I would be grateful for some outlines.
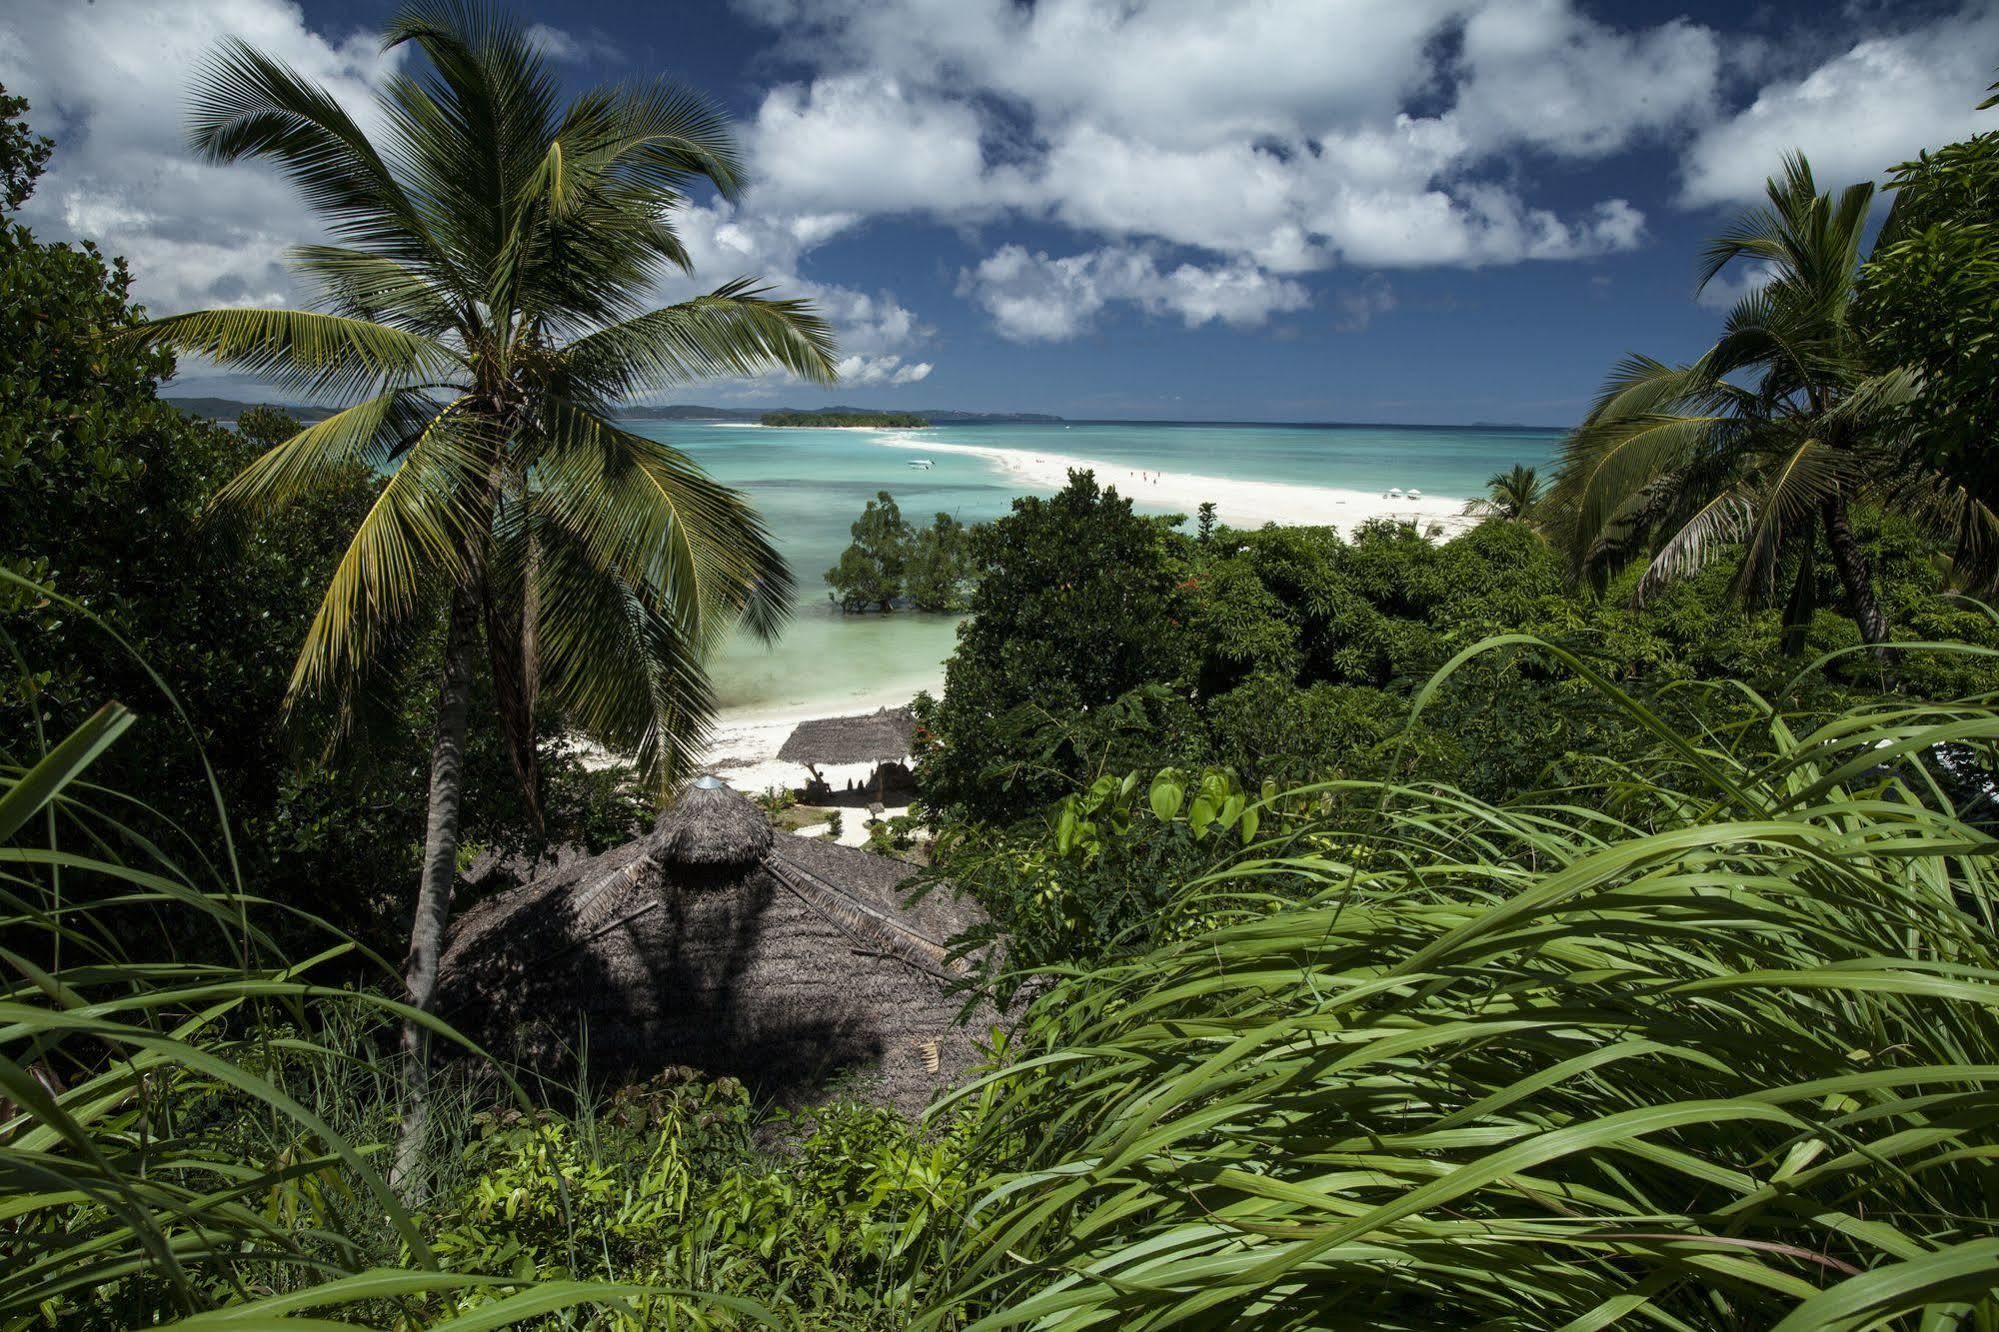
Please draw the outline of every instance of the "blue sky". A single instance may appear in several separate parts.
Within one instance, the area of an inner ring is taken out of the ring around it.
[[[1875,176],[1915,151],[1999,122],[1972,111],[1999,60],[1999,4],[1614,4],[1581,0],[889,0],[542,0],[518,8],[569,83],[674,76],[702,88],[736,115],[757,182],[739,206],[702,199],[681,220],[699,272],[660,291],[664,301],[748,272],[816,299],[840,328],[848,382],[830,394],[773,380],[709,385],[678,400],[1050,411],[1071,417],[1569,423],[1620,354],[1692,355],[1716,327],[1718,300],[1695,301],[1691,274],[1700,245],[1792,147],[1808,150],[1828,184]],[[359,106],[388,68],[372,40],[394,0],[15,0],[0,17],[0,81],[25,94],[62,149],[29,217],[45,235],[90,236],[132,259],[139,293],[155,310],[298,300],[281,255],[314,232],[280,182],[254,169],[205,167],[179,147],[178,120],[190,65],[223,32],[257,41]],[[176,391],[257,396],[254,383],[189,366]]]

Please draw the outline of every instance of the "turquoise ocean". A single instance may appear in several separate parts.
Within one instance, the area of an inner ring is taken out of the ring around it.
[[[915,614],[843,615],[830,602],[823,576],[850,539],[849,526],[878,490],[890,490],[908,521],[920,525],[942,510],[969,524],[1003,515],[1015,496],[1035,490],[987,456],[907,448],[925,442],[1100,460],[1125,469],[1367,492],[1417,487],[1433,497],[1482,495],[1488,477],[1517,463],[1546,468],[1560,440],[1558,432],[1520,429],[1138,423],[947,425],[916,431],[775,428],[665,420],[631,423],[631,429],[682,449],[716,478],[749,494],[793,569],[798,591],[794,617],[775,648],[742,637],[719,650],[709,665],[723,713],[840,713],[907,699],[919,688],[935,688],[955,640],[957,617]],[[919,455],[934,464],[923,471],[909,465]],[[1115,486],[1116,469],[1098,479]]]

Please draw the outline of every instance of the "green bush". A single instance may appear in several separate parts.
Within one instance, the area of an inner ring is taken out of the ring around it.
[[[366,1045],[367,1035],[399,1021],[398,1007],[374,992],[323,982],[314,973],[347,956],[379,983],[394,985],[394,970],[336,930],[256,893],[240,875],[217,782],[203,824],[166,821],[142,799],[96,782],[103,758],[144,722],[118,704],[106,704],[67,736],[0,753],[0,1144],[0,1322],[16,1327],[131,1328],[219,1310],[252,1322],[319,1310],[426,1323],[443,1303],[479,1288],[496,1327],[622,1293],[597,1284],[554,1289],[516,1272],[491,1278],[449,1272],[373,1164],[394,1121],[396,1069]],[[3,584],[92,624],[89,610],[0,571]],[[314,938],[313,954],[288,961],[281,940]],[[174,940],[206,939],[201,955],[176,955]]]
[[[1455,673],[1418,730],[1403,735],[1401,719],[1415,690],[1456,653],[1492,634],[1520,630],[1568,645],[1687,728],[1727,723],[1741,707],[1723,698],[1703,697],[1709,720],[1674,693],[1690,680],[1735,680],[1762,690],[1803,688],[1785,704],[1829,714],[1890,687],[1873,659],[1849,653],[1793,687],[1799,662],[1859,640],[1851,620],[1823,608],[1787,643],[1775,609],[1744,609],[1722,560],[1637,602],[1638,569],[1628,571],[1598,595],[1565,586],[1561,559],[1528,523],[1492,519],[1446,541],[1427,540],[1408,524],[1369,522],[1349,542],[1328,528],[1216,529],[1204,543],[1069,492],[994,523],[972,621],[948,666],[944,696],[921,707],[928,738],[916,776],[939,819],[1006,825],[1109,773],[1176,767],[1229,767],[1251,786],[1349,776],[1444,779],[1488,800],[1583,780],[1592,754],[1617,753],[1638,738],[1630,722],[1595,691],[1529,653],[1486,654]],[[1907,519],[1862,509],[1854,515],[1898,639],[1999,644],[1992,621],[1955,597],[1936,541]],[[1948,652],[1898,652],[1896,690],[1915,698],[1973,692],[1994,675],[1987,663]],[[1116,570],[1049,552],[1088,544],[1095,529],[1122,533]],[[1828,554],[1815,552],[1805,574],[1818,606],[1837,605],[1839,577]],[[1797,583],[1795,562],[1779,582]]]
[[[919,1328],[980,1310],[984,1327],[1428,1328],[1647,1325],[1702,1329],[1992,1326],[1999,1317],[1999,1068],[1999,884],[1993,839],[1960,822],[1934,766],[1947,741],[1989,775],[1999,767],[1999,695],[1939,704],[1883,702],[1817,724],[1758,699],[1749,724],[1687,732],[1597,678],[1584,683],[1628,718],[1646,743],[1595,757],[1594,789],[1563,800],[1483,801],[1447,786],[1356,784],[1329,819],[1311,809],[1341,786],[1276,796],[1231,862],[1185,885],[1172,909],[1214,927],[1064,980],[1037,1001],[985,1123],[997,1136],[952,1291]],[[1989,668],[1994,652],[1958,653]]]
[[[1094,764],[1093,738],[1071,725],[1085,714],[1154,682],[1178,682],[1186,670],[1185,605],[1173,552],[1178,539],[1160,522],[1138,516],[1114,489],[1100,488],[1091,473],[1077,471],[1057,496],[1017,498],[1009,515],[974,531],[972,542],[979,580],[947,674],[944,698],[922,719],[933,740],[918,774],[927,806],[942,811],[977,811],[984,817],[1020,817],[1064,793],[1076,774]]]
[[[378,480],[357,467],[344,483],[291,505],[284,522],[255,527],[208,512],[214,492],[252,459],[297,431],[297,421],[265,408],[246,412],[235,430],[184,416],[157,396],[174,360],[119,338],[140,320],[122,260],[105,260],[92,245],[41,244],[11,213],[31,190],[45,157],[26,132],[20,101],[7,98],[0,115],[0,157],[9,199],[0,223],[0,341],[9,351],[0,381],[0,565],[60,594],[67,602],[0,587],[0,624],[33,669],[0,682],[0,753],[32,751],[36,732],[59,735],[83,722],[104,699],[120,699],[155,717],[168,712],[148,673],[155,670],[187,709],[231,815],[246,877],[393,956],[407,941],[409,900],[422,840],[438,634],[410,643],[405,671],[379,682],[368,717],[287,713],[286,690],[297,649],[348,534],[374,499]],[[467,747],[472,793],[464,813],[465,841],[511,855],[569,841],[602,850],[643,828],[650,809],[616,774],[591,773],[564,749],[551,717],[541,727],[547,825],[532,825],[517,796],[511,766],[496,735],[476,729]],[[203,824],[212,808],[208,774],[172,725],[140,727],[102,760],[101,782],[144,792],[161,815],[176,824]],[[114,622],[130,653],[92,623],[93,615]]]
[[[618,1282],[722,1292],[776,1313],[786,1327],[902,1329],[951,1246],[938,1233],[955,1228],[972,1189],[961,1159],[968,1120],[929,1136],[885,1109],[834,1103],[800,1115],[759,1118],[740,1083],[675,1068],[580,1114],[481,1112],[458,1165],[464,1184],[435,1211],[433,1245],[454,1270],[544,1278],[599,1277]],[[661,1325],[661,1313],[640,1302],[632,1327]]]

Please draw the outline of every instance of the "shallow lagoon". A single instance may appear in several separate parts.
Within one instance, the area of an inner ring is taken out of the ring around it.
[[[710,664],[724,713],[832,714],[908,699],[919,688],[935,687],[955,640],[956,617],[912,614],[844,616],[831,605],[822,577],[849,540],[849,526],[878,490],[889,489],[909,521],[920,526],[941,510],[969,523],[999,517],[1023,486],[984,458],[940,451],[929,455],[883,445],[884,432],[850,429],[804,429],[679,422],[635,422],[634,430],[679,446],[715,477],[750,494],[792,566],[798,586],[797,613],[775,649],[742,638],[727,645]],[[1145,471],[1186,473],[1376,492],[1395,486],[1458,498],[1482,492],[1486,477],[1517,462],[1545,467],[1560,438],[1547,431],[1080,422],[1072,425],[955,425],[894,434],[911,438],[1093,458]],[[931,456],[934,466],[924,471],[908,465],[913,456]],[[1115,471],[1099,479],[1116,485]]]

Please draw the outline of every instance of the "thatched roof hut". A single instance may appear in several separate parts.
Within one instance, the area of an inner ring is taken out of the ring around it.
[[[912,1113],[976,1062],[973,1040],[992,1023],[990,1012],[958,1024],[963,997],[946,992],[956,974],[945,949],[949,939],[980,918],[975,907],[935,894],[908,906],[901,888],[912,868],[903,862],[815,839],[773,835],[761,808],[712,778],[691,788],[647,837],[478,903],[458,920],[447,942],[439,991],[442,1015],[490,1048],[564,1077],[583,1048],[594,1080],[631,1080],[679,1063],[740,1077],[760,1093],[787,1099],[803,1098],[834,1073],[878,1069],[884,1099]]]
[[[816,769],[828,765],[897,762],[914,753],[915,718],[909,707],[884,708],[871,714],[810,720],[799,724],[780,748],[777,758]]]

